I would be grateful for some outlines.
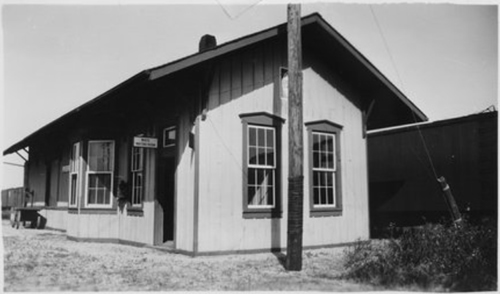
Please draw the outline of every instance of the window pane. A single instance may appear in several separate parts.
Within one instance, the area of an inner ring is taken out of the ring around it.
[[[257,151],[256,147],[249,147],[249,164],[256,165],[257,163]]]
[[[267,149],[267,156],[266,161],[268,166],[273,166],[275,165],[274,160],[274,153],[273,149]]]
[[[110,204],[111,198],[109,192],[110,194],[110,190],[106,190],[108,189],[104,190],[101,190],[103,194],[104,200],[104,204]]]
[[[313,174],[313,186],[315,187],[319,186],[320,181],[319,179],[319,175],[320,173],[316,171],[314,171]]]
[[[332,151],[331,153],[327,153],[327,168],[330,169],[334,169],[334,155]]]
[[[333,197],[333,187],[329,187],[328,189],[327,187],[327,204],[332,205],[334,204]]]
[[[111,182],[111,174],[89,174],[88,193],[88,203],[91,204],[105,204],[103,203],[110,204]]]
[[[257,129],[258,133],[257,132],[258,136],[257,141],[258,146],[266,146],[265,143],[265,130],[261,128]]]
[[[320,161],[320,167],[323,168],[328,168],[328,154],[323,152],[322,154],[321,152]]]
[[[92,171],[112,171],[112,158],[113,146],[114,146],[113,142],[89,142],[89,159],[88,157],[89,165],[89,169]]]
[[[163,147],[170,147],[175,145],[176,143],[176,128],[174,127],[170,127],[163,129]]]
[[[76,174],[72,174],[71,177],[71,192],[70,204],[76,204],[76,200],[77,184],[77,176]]]
[[[313,167],[315,168],[319,168],[320,166],[319,153],[317,151],[313,151]]]
[[[267,190],[267,203],[265,204],[270,205],[272,206],[274,201],[274,190],[272,186],[269,186]]]
[[[275,185],[274,184],[274,171],[270,170],[268,170],[267,184],[271,186]]]
[[[333,186],[333,173],[329,172],[325,172],[326,180],[326,186],[330,186],[329,187]]]
[[[99,204],[103,204],[104,202],[104,194],[102,189],[98,189],[97,191],[96,189],[97,198],[96,203]]]
[[[328,137],[328,141],[327,150],[329,152],[333,152],[334,150],[333,141],[334,143],[334,137],[333,135],[329,135]]]
[[[266,149],[264,148],[258,148],[258,153],[257,164],[260,165],[267,165],[266,162]]]
[[[89,189],[88,194],[88,202],[89,204],[93,204],[96,203],[96,190],[92,189]]]
[[[326,135],[322,134],[320,136],[320,141],[319,146],[320,144],[320,149],[322,152],[326,151],[327,139]]]
[[[274,148],[274,130],[272,129],[267,129],[266,132],[266,146],[272,148]]]
[[[319,199],[320,189],[318,188],[314,188],[313,191],[313,199],[314,197],[313,201],[314,205],[317,205],[321,203],[319,203]]]
[[[320,199],[321,204],[327,204],[327,189],[328,188],[325,187],[321,188],[321,201]]]
[[[143,148],[139,148],[133,147],[132,150],[132,159],[131,170],[134,171],[142,170],[143,164],[143,152],[144,152]]]
[[[313,149],[311,150],[315,151],[319,150],[319,135],[317,134],[313,134]]]
[[[248,185],[255,185],[257,183],[256,178],[256,173],[257,173],[256,169],[250,168],[248,170]]]
[[[249,128],[249,146],[257,146],[256,133],[257,132],[256,128],[250,127]]]
[[[256,202],[254,201],[256,197],[255,193],[256,191],[255,192],[255,187],[251,186],[249,186],[248,189],[248,204],[251,205],[252,205]]]
[[[256,184],[258,185],[262,185],[261,184],[264,178],[264,170],[260,169],[256,169],[257,173],[257,180]]]
[[[171,142],[175,142],[176,136],[176,129],[173,129],[169,131],[168,134],[168,138]]]

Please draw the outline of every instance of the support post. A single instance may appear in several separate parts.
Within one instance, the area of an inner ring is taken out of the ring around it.
[[[458,207],[451,192],[451,190],[444,177],[442,176],[436,180],[440,183],[442,188],[445,201],[451,214],[452,218],[454,222],[458,222],[461,221],[461,215],[459,211]]]
[[[289,138],[289,172],[288,195],[288,218],[286,267],[288,271],[300,271],[302,267],[302,246],[303,224],[303,126],[302,103],[302,65],[301,32],[300,4],[289,4],[287,9],[288,21],[288,48],[289,100],[288,118],[289,126],[288,130]]]

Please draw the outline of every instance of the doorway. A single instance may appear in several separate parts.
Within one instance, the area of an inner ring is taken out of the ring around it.
[[[157,165],[157,199],[162,211],[158,212],[163,216],[163,220],[159,220],[159,224],[162,228],[156,231],[163,236],[158,236],[158,240],[163,244],[169,242],[174,241],[175,213],[174,204],[175,206],[175,175],[177,163],[176,160],[175,126],[162,129]]]

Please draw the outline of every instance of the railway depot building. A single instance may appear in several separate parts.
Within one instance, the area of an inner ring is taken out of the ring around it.
[[[118,242],[140,245],[166,246],[175,251],[192,255],[279,250],[286,247],[288,159],[287,37],[286,23],[218,46],[210,35],[202,36],[199,52],[161,66],[143,71],[96,98],[55,120],[4,151],[6,155],[27,147],[30,156],[25,166],[25,188],[34,193],[30,205],[39,207],[48,227],[65,231],[69,239],[82,241]],[[365,58],[317,13],[302,18],[304,154],[304,212],[303,240],[305,248],[340,245],[369,238],[368,171],[366,130],[399,125],[427,120],[426,116]]]

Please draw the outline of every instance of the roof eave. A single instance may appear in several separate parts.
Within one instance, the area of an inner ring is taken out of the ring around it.
[[[147,80],[149,76],[149,71],[145,70],[140,72],[114,87],[93,99],[81,105],[44,126],[29,135],[20,141],[14,144],[3,151],[4,156],[26,147],[41,134],[45,131],[54,126],[60,123],[79,112],[84,110],[96,103],[109,96],[115,93],[121,89],[133,83],[137,82],[141,80]]]

